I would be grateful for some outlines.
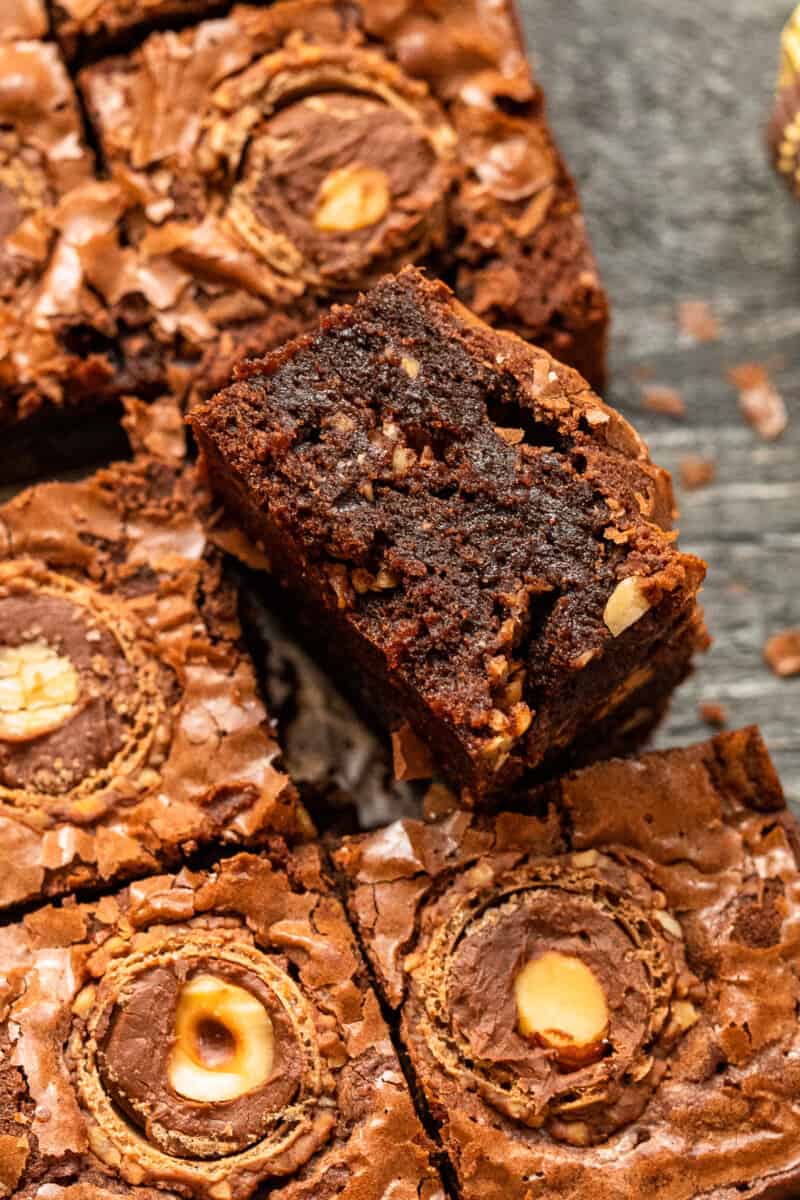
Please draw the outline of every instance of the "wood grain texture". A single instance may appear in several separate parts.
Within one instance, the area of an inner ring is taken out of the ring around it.
[[[686,492],[677,483],[683,546],[704,555],[710,566],[703,600],[715,645],[677,698],[656,743],[665,746],[700,739],[709,733],[696,712],[699,700],[717,700],[727,708],[731,724],[760,723],[789,794],[800,807],[800,678],[779,681],[762,662],[762,646],[771,632],[800,622],[800,211],[771,172],[762,135],[772,102],[781,28],[791,9],[791,0],[535,0],[520,0],[535,68],[545,88],[552,123],[580,186],[590,231],[613,307],[612,382],[607,398],[631,418],[649,442],[654,458],[677,474],[681,460],[691,454],[716,459],[716,480],[702,491]],[[765,362],[789,409],[789,425],[781,440],[767,445],[742,420],[727,369],[750,359]],[[679,329],[676,304],[687,297],[706,300],[723,325],[718,342],[697,345]],[[648,412],[641,403],[642,372],[654,383],[679,388],[688,409],[683,422]]]

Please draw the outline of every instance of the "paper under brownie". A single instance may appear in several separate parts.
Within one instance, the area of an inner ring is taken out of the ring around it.
[[[199,387],[224,386],[235,357],[269,349],[314,322],[321,304],[349,295],[405,262],[427,262],[453,279],[460,297],[489,319],[534,338],[599,381],[603,375],[607,308],[585,233],[576,193],[546,125],[540,89],[532,80],[510,4],[387,5],[377,0],[356,4],[293,0],[262,7],[237,7],[229,16],[177,32],[154,33],[132,54],[101,61],[81,72],[81,84],[113,178],[128,204],[118,265],[108,256],[104,278],[92,281],[109,303],[114,303],[135,270],[146,266],[155,281],[147,292],[155,338],[191,358],[204,357]]]
[[[492,331],[453,300],[446,288],[411,268],[384,281],[352,308],[339,308],[318,330],[244,369],[238,382],[196,411],[192,419],[213,488],[266,550],[276,576],[294,591],[308,629],[340,678],[389,726],[407,725],[432,748],[440,767],[464,787],[467,800],[498,792],[524,773],[565,753],[582,754],[640,739],[657,720],[704,632],[695,602],[704,564],[678,551],[669,532],[673,499],[668,475],[650,463],[645,447],[627,421],[599,400],[578,374],[518,338]]]
[[[757,731],[749,728],[689,749],[603,763],[567,777],[541,795],[542,817],[506,813],[491,819],[459,812],[434,825],[409,820],[346,842],[336,857],[350,879],[351,909],[389,1005],[402,1017],[402,1038],[456,1171],[463,1200],[649,1198],[653,1200],[729,1200],[742,1196],[788,1200],[800,1193],[800,878],[797,828],[784,806],[780,786]]]
[[[257,843],[276,833],[309,833],[309,820],[276,760],[278,753],[241,639],[234,588],[222,572],[221,555],[210,545],[202,519],[203,493],[192,470],[182,475],[167,463],[146,459],[105,470],[81,483],[39,485],[0,508],[0,862],[0,906],[150,872],[206,842]]]
[[[402,1071],[342,909],[325,884],[316,846],[286,856],[277,845],[270,858],[241,854],[207,872],[149,877],[95,903],[42,909],[0,932],[0,1047],[0,1193],[21,1200],[179,1200],[244,1200],[254,1193],[289,1200],[445,1200]]]

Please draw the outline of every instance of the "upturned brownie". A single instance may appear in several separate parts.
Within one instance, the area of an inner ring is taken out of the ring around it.
[[[632,744],[652,727],[705,635],[695,600],[705,564],[676,550],[670,528],[673,505],[669,475],[650,463],[645,446],[625,419],[602,403],[578,374],[518,338],[491,330],[452,298],[446,287],[409,268],[382,283],[352,307],[339,307],[312,333],[241,369],[238,382],[198,409],[191,419],[213,489],[265,550],[279,579],[292,589],[307,629],[339,674],[388,726],[409,725],[433,750],[440,767],[463,787],[468,801],[503,790],[525,772],[561,757]]]
[[[151,877],[93,903],[41,909],[0,932],[0,1047],[0,1194],[20,1200],[245,1200],[255,1192],[286,1200],[445,1200],[396,1054],[340,903],[325,883],[316,846],[288,854],[277,844],[269,856],[239,855],[206,872]]]
[[[258,844],[273,834],[308,835],[313,829],[291,785],[276,763],[279,751],[257,692],[253,671],[241,639],[234,588],[223,573],[221,555],[210,542],[203,512],[208,500],[194,474],[150,457],[99,472],[84,482],[37,485],[0,508],[0,862],[0,907],[127,877],[147,874],[207,842]]]
[[[336,857],[350,884],[350,908],[388,1004],[401,1018],[402,1038],[455,1170],[462,1200],[575,1200],[641,1197],[660,1200],[729,1200],[741,1196],[787,1200],[800,1194],[800,880],[798,828],[784,806],[781,788],[757,730],[745,729],[692,748],[603,763],[564,778],[540,794],[541,816],[455,814],[433,825],[409,820],[346,842]]]
[[[230,15],[183,30],[154,33],[135,52],[95,63],[80,73],[81,85],[110,170],[126,208],[116,259],[107,248],[103,278],[92,281],[108,303],[116,302],[135,268],[159,274],[147,295],[154,339],[186,358],[203,361],[196,384],[206,394],[227,383],[232,362],[246,354],[262,353],[312,324],[331,298],[348,298],[388,270],[419,261],[452,279],[460,297],[493,322],[535,339],[600,383],[604,370],[607,306],[586,236],[576,192],[545,122],[542,92],[531,77],[514,11],[507,1],[489,7],[475,0],[431,6],[419,0],[401,5],[284,0],[266,7],[236,7]]]

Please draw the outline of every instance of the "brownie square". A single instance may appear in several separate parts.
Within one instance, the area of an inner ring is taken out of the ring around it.
[[[0,42],[11,42],[44,37],[48,31],[48,17],[43,0],[0,0]]]
[[[106,469],[80,483],[47,483],[23,492],[0,509],[0,862],[0,907],[149,872],[208,842],[259,844],[276,832],[297,836],[311,833],[311,823],[276,760],[279,754],[241,636],[234,589],[204,521],[208,500],[194,473],[151,458]]]
[[[244,1200],[255,1193],[291,1200],[381,1200],[445,1200],[395,1051],[340,903],[328,889],[314,845],[289,854],[277,843],[270,856],[236,855],[208,872],[153,876],[93,903],[41,909],[0,932],[2,1016],[0,1023],[0,1186],[20,1200],[109,1200],[117,1196],[149,1200]]]
[[[0,37],[0,294],[0,319],[4,333],[0,342],[0,480],[6,483],[99,456],[111,446],[122,454],[118,398],[128,392],[150,397],[166,386],[166,376],[149,335],[141,340],[140,307],[133,292],[147,293],[152,271],[141,270],[139,281],[117,277],[122,290],[108,306],[102,302],[96,285],[109,241],[117,238],[117,222],[124,208],[117,184],[95,180],[94,156],[86,144],[76,95],[56,45],[40,41],[8,41]],[[22,7],[6,29],[36,28],[34,9]]]
[[[342,678],[353,685],[369,710],[390,726],[409,725],[471,802],[505,789],[526,772],[552,764],[569,749],[573,756],[635,743],[653,726],[703,634],[695,599],[705,564],[677,550],[669,530],[673,509],[670,478],[650,462],[645,447],[628,422],[600,401],[578,374],[515,336],[493,331],[456,302],[446,288],[410,268],[383,281],[351,308],[339,307],[317,330],[240,371],[239,381],[196,411],[191,418],[212,486],[266,552],[279,579],[292,589],[308,632]]]
[[[216,11],[223,11],[226,6],[225,0],[98,0],[88,5],[69,0],[52,0],[52,15],[54,32],[69,59],[96,56],[144,35],[154,29],[211,15]]]
[[[505,813],[494,818],[458,812],[433,825],[409,820],[345,842],[335,857],[350,884],[350,907],[387,1002],[401,1019],[402,1038],[456,1173],[463,1200],[537,1196],[565,1200],[646,1196],[652,1200],[724,1200],[741,1195],[787,1199],[800,1192],[800,978],[798,828],[784,806],[779,782],[756,729],[744,729],[695,747],[595,765],[542,790],[540,816]]]
[[[607,306],[586,236],[576,191],[546,124],[542,93],[532,78],[511,4],[454,3],[387,6],[374,0],[359,4],[285,0],[262,7],[237,7],[227,16],[185,29],[155,33],[130,54],[100,61],[80,72],[81,86],[107,162],[126,199],[125,240],[96,285],[109,304],[139,267],[159,276],[147,294],[153,338],[201,364],[196,387],[207,394],[228,382],[232,362],[245,355],[264,352],[311,325],[331,300],[351,297],[386,272],[415,261],[453,279],[458,294],[480,314],[543,344],[598,383],[603,379]]]

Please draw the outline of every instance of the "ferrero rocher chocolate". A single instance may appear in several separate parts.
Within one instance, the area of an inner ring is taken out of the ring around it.
[[[775,102],[768,130],[768,141],[774,165],[794,194],[800,199],[800,7],[798,7],[784,28],[781,38],[781,60]]]
[[[461,1200],[499,1200],[540,1194],[570,1200],[655,1196],[660,1200],[694,1200],[743,1194],[789,1197],[800,1189],[800,1076],[793,1066],[800,1052],[800,938],[800,838],[759,734],[747,728],[693,748],[608,762],[574,773],[529,795],[530,810],[481,817],[458,811],[430,825],[408,820],[343,842],[335,858],[350,883],[349,905],[454,1168]]]
[[[5,906],[119,878],[145,874],[211,840],[256,845],[275,833],[305,837],[312,825],[276,761],[278,753],[242,642],[236,612],[236,591],[223,572],[221,556],[210,541],[207,496],[194,470],[146,455],[132,464],[114,466],[79,483],[43,484],[22,493],[0,509],[0,860],[0,905]],[[153,441],[159,430],[142,424],[144,439]]]
[[[240,853],[209,871],[150,877],[92,903],[43,908],[0,932],[0,1195],[27,1200],[97,1200],[108,1196],[144,1199],[244,1200],[267,1191],[278,1200],[379,1200],[444,1200],[444,1193],[378,1004],[341,908],[325,881],[319,848],[311,846],[289,854],[278,838],[264,857]]]

